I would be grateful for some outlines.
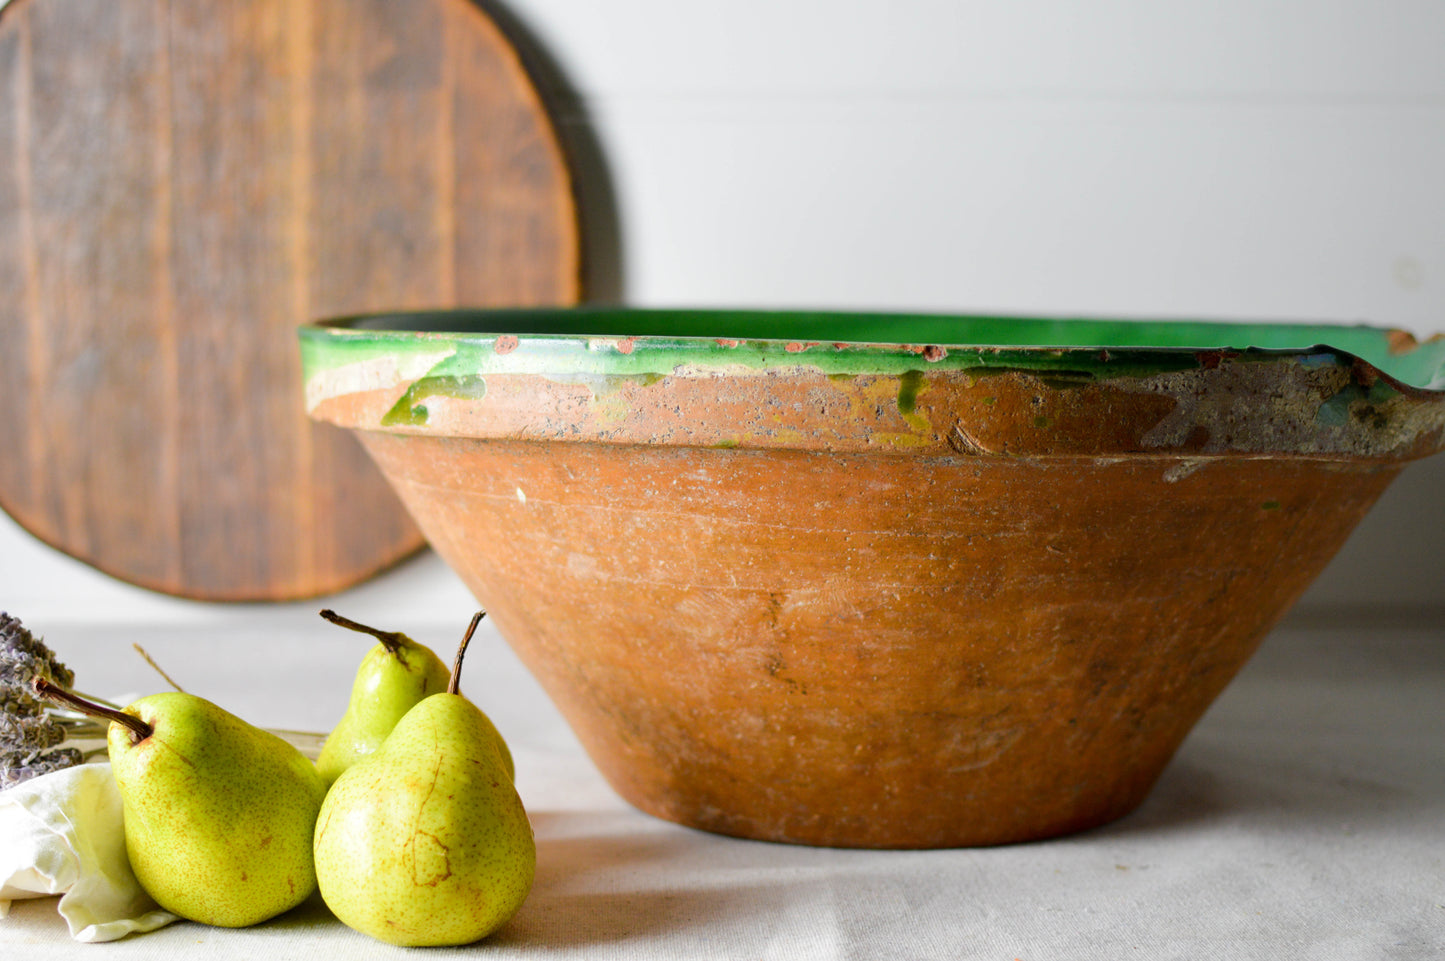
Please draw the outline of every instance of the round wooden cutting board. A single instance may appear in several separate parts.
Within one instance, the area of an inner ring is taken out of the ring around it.
[[[421,547],[420,535],[354,439],[304,417],[295,327],[317,317],[400,308],[570,304],[580,297],[579,234],[569,175],[551,123],[514,49],[480,8],[468,0],[11,0],[0,18],[0,506],[43,541],[124,580],[175,595],[214,600],[288,599],[326,594],[357,583]]]

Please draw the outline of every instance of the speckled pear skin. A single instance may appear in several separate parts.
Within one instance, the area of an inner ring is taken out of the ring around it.
[[[315,820],[327,789],[313,763],[285,741],[253,726],[207,700],[183,693],[162,693],[138,700],[125,709],[154,728],[152,735],[136,743],[129,729],[115,722],[109,728],[108,745],[113,771],[123,799],[125,837],[130,863],[142,887],[166,910],[191,920],[222,927],[243,927],[267,920],[303,902],[316,888],[311,842]]]
[[[536,850],[530,823],[503,761],[495,728],[482,712],[461,695],[440,694],[428,698],[403,717],[378,751],[357,762],[337,779],[327,796],[316,824],[315,859],[322,898],[339,919],[354,929],[391,944],[407,946],[461,945],[477,941],[496,930],[516,913],[529,893],[535,873]]]
[[[397,652],[391,653],[381,642],[374,645],[364,658],[356,673],[347,710],[324,744],[316,765],[327,785],[358,760],[374,752],[406,713],[428,696],[446,691],[450,670],[431,649],[399,634]]]

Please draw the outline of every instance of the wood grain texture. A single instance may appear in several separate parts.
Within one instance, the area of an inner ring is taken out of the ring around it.
[[[422,537],[353,439],[304,417],[295,327],[315,317],[409,307],[566,304],[580,297],[578,227],[568,172],[545,109],[511,46],[487,16],[468,0],[266,0],[220,5],[191,0],[15,0],[0,15],[0,468],[0,505],[35,536],[123,580],[175,595],[222,600],[298,598],[347,588],[419,548]]]

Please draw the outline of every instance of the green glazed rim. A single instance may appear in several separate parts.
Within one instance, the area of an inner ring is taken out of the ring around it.
[[[369,314],[321,321],[300,328],[305,381],[322,372],[382,357],[411,357],[416,368],[399,372],[405,377],[515,373],[622,376],[665,375],[679,370],[813,368],[829,374],[897,374],[926,367],[932,370],[1003,368],[1067,371],[1100,379],[1198,367],[1202,354],[1235,353],[1261,360],[1280,355],[1320,364],[1366,362],[1407,393],[1445,391],[1445,335],[1419,342],[1403,331],[1365,325],[1217,322],[859,312],[586,307],[564,308],[458,309]]]

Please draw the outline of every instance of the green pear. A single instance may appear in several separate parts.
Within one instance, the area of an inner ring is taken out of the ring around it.
[[[321,616],[335,624],[374,636],[378,642],[364,657],[355,675],[347,709],[327,739],[316,762],[321,775],[328,785],[356,761],[374,752],[403,716],[426,697],[445,690],[450,670],[431,649],[414,641],[402,633],[381,631],[340,616],[329,610],[322,610]]]
[[[356,622],[325,609],[320,616],[337,625],[375,637],[378,642],[365,656],[355,676],[347,709],[325,743],[315,764],[328,786],[350,766],[377,749],[404,715],[428,696],[444,691],[449,683],[450,670],[431,649],[413,640],[403,633],[382,631]],[[497,735],[510,778],[513,774],[512,759],[504,741]]]
[[[445,693],[431,695],[406,714],[376,752],[358,761],[338,778],[327,795],[315,827],[315,861],[321,895],[330,909],[348,926],[386,942],[404,946],[461,945],[486,937],[515,914],[531,889],[537,856],[531,826],[499,749],[500,740],[486,715],[457,691],[462,655],[481,615],[477,615],[463,640]]]
[[[43,691],[38,681],[36,691],[111,721],[106,743],[122,802],[128,859],[141,886],[161,907],[190,920],[223,927],[241,927],[264,921],[303,902],[316,888],[313,860],[314,825],[327,789],[313,763],[287,742],[194,695],[166,692],[139,699],[120,712],[86,702],[72,695]]]

